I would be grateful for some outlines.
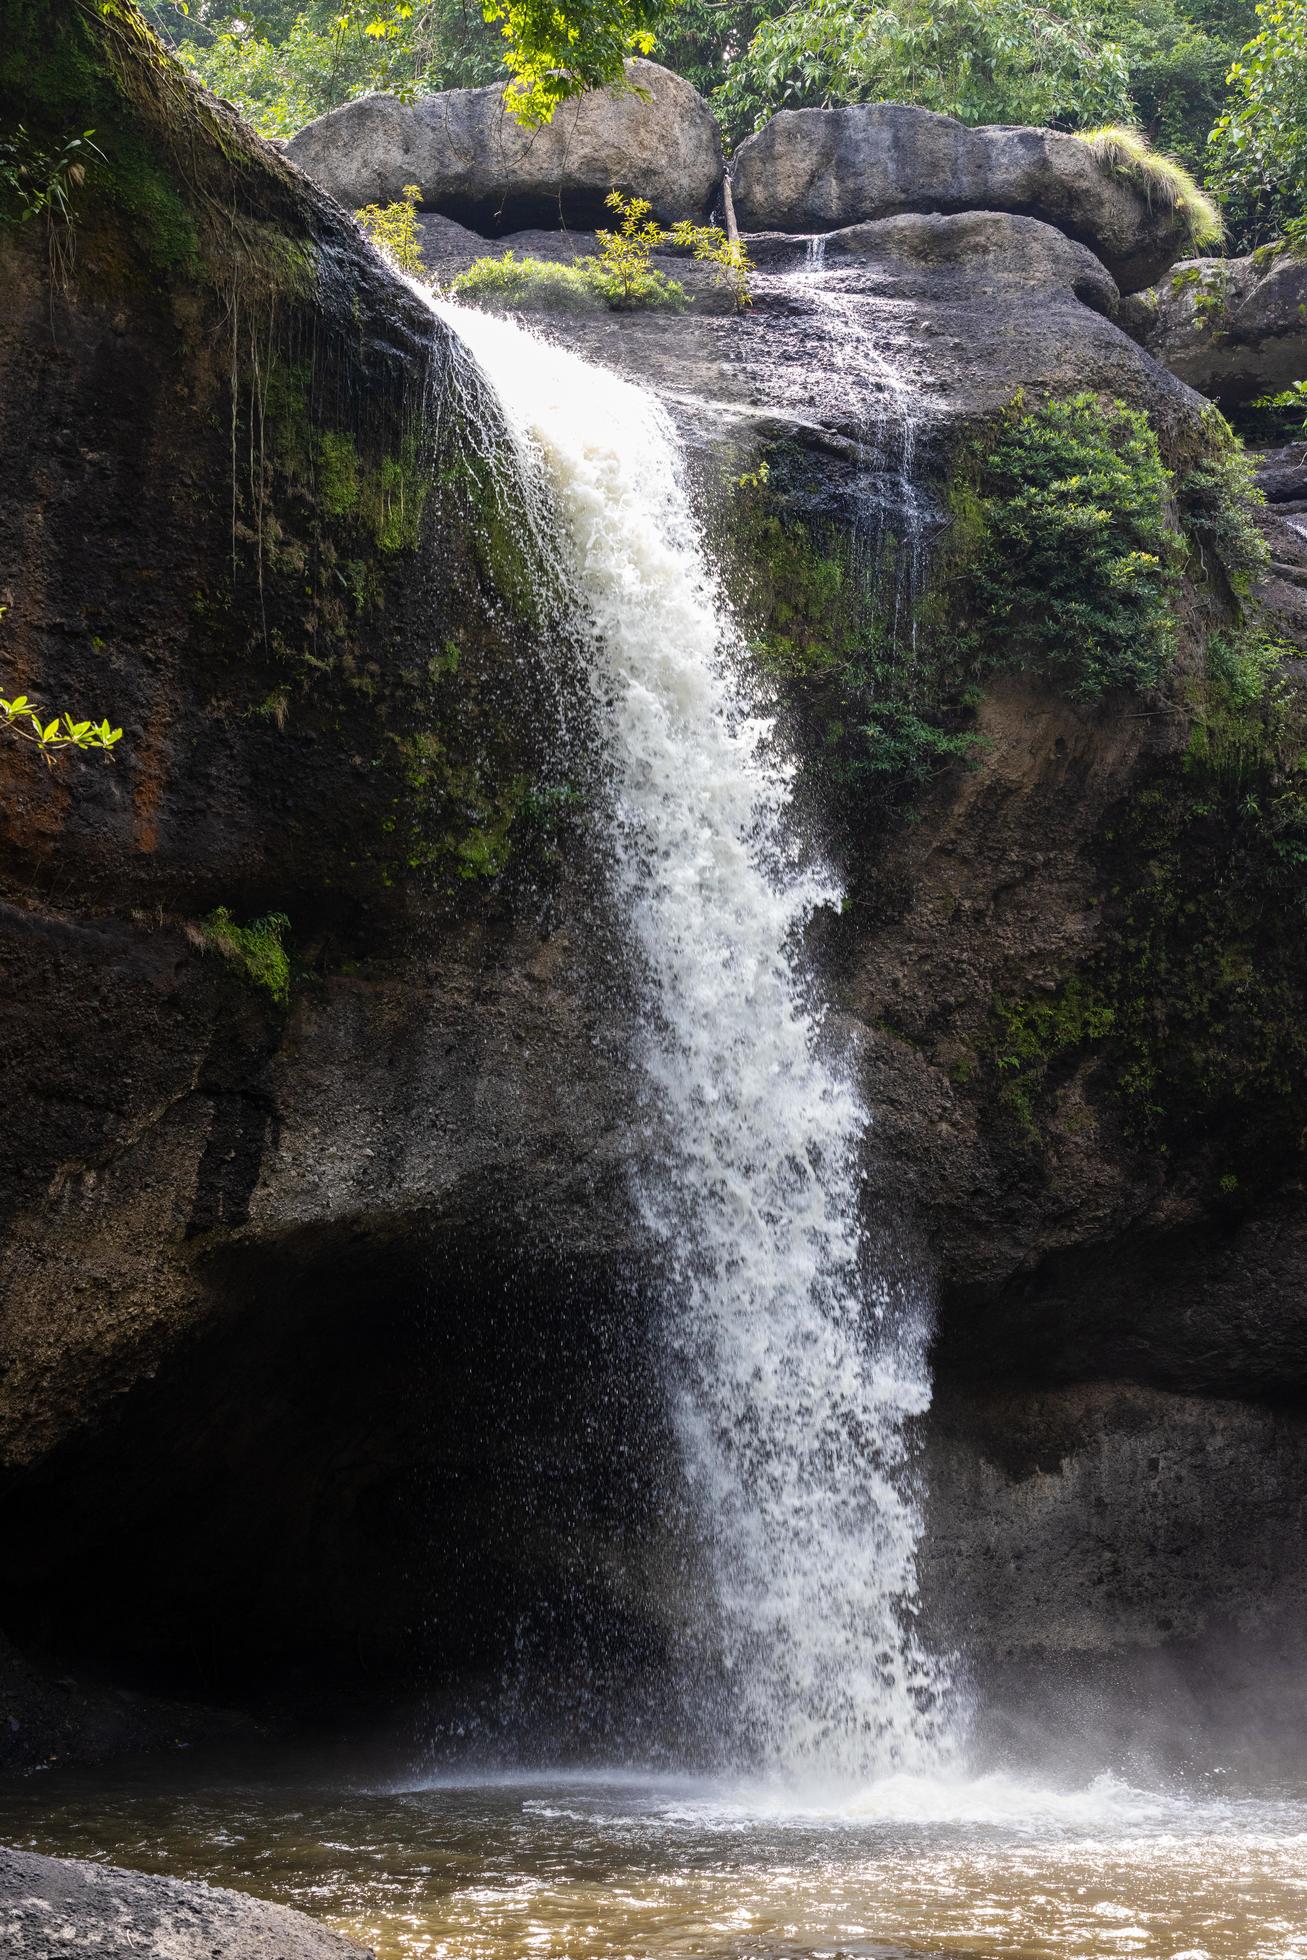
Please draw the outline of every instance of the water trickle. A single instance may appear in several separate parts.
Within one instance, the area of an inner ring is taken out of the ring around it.
[[[853,432],[864,451],[851,527],[857,569],[865,590],[878,589],[879,609],[893,642],[915,652],[917,602],[923,591],[929,538],[937,518],[922,488],[919,451],[930,422],[930,400],[918,372],[910,315],[900,301],[847,284],[845,272],[829,269],[826,235],[809,236],[801,269],[772,279],[795,294],[811,320],[811,354],[795,384],[794,407],[811,409],[811,376],[826,376],[839,393],[821,406],[824,418]]]
[[[532,520],[537,537],[556,524],[567,578],[593,645],[593,682],[612,774],[614,892],[643,976],[644,1021],[637,1040],[651,1113],[638,1171],[638,1202],[663,1254],[674,1419],[715,1590],[707,1618],[723,1684],[700,1719],[715,1723],[721,1753],[768,1769],[856,1780],[896,1767],[921,1767],[940,1746],[946,1681],[913,1632],[919,1521],[909,1468],[909,1427],[930,1399],[921,1307],[872,1272],[859,1218],[858,1143],[868,1120],[845,1061],[830,1052],[799,942],[806,920],[841,896],[832,878],[803,855],[789,820],[790,771],[742,688],[734,629],[703,552],[670,419],[648,393],[507,321],[442,305],[496,391],[515,447],[517,473],[544,514]]]

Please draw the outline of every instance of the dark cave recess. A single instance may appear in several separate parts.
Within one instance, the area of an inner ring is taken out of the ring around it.
[[[145,1691],[242,1706],[331,1710],[352,1702],[422,1696],[439,1706],[491,1696],[544,1710],[537,1684],[654,1676],[662,1663],[686,1558],[648,1315],[622,1276],[418,1230],[385,1245],[312,1235],[230,1261],[213,1281],[225,1304],[216,1322],[35,1470],[10,1477],[3,1498],[9,1609],[5,1631],[25,1652]]]

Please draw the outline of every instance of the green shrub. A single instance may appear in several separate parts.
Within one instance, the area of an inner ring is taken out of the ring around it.
[[[289,957],[283,941],[289,930],[289,919],[282,913],[267,914],[245,926],[237,925],[227,907],[219,907],[201,923],[200,932],[204,944],[219,952],[241,968],[252,983],[268,992],[279,1006],[288,1005],[290,989]]]
[[[755,268],[747,249],[739,238],[731,239],[717,226],[697,226],[689,221],[680,221],[671,228],[670,239],[675,246],[691,250],[696,260],[714,266],[717,283],[730,291],[737,310],[742,310],[753,304],[749,278]]]
[[[1263,395],[1237,411],[1236,420],[1240,433],[1250,441],[1274,445],[1303,440],[1307,435],[1307,380],[1297,380],[1284,389]]]
[[[578,313],[604,307],[616,310],[659,309],[680,310],[689,302],[684,286],[652,265],[652,252],[669,244],[692,252],[696,260],[713,265],[718,282],[727,288],[739,309],[752,303],[748,280],[754,266],[739,240],[728,240],[720,228],[680,221],[668,231],[651,218],[648,200],[626,197],[615,189],[604,201],[621,218],[620,228],[598,230],[599,255],[562,264],[528,257],[518,258],[510,248],[499,258],[481,258],[453,281],[452,290],[459,299],[490,308]]]
[[[861,821],[871,805],[892,805],[922,789],[943,767],[972,759],[980,739],[967,724],[974,701],[957,673],[951,637],[922,635],[919,646],[900,644],[892,616],[894,540],[886,540],[882,579],[869,573],[845,528],[829,529],[780,515],[786,497],[775,502],[772,470],[766,460],[736,479],[731,504],[731,549],[744,569],[737,598],[755,657],[799,721],[804,771],[821,780],[823,803]]]
[[[510,248],[499,258],[483,257],[454,279],[450,291],[463,302],[493,310],[569,312],[595,312],[607,305],[593,275],[593,261],[579,260],[567,265],[526,256],[520,257]]]
[[[379,250],[399,271],[418,277],[425,271],[416,217],[421,194],[418,184],[408,184],[402,188],[401,200],[383,206],[372,204],[356,210],[355,216]]]
[[[1170,482],[1147,416],[1118,401],[1105,401],[1086,393],[1027,410],[1018,396],[988,451],[975,461],[975,484],[963,484],[958,556],[944,597],[977,672],[1027,668],[1045,673],[1077,700],[1091,701],[1113,687],[1156,688],[1175,659],[1176,625],[1174,610],[1183,547],[1167,516]]]
[[[1270,553],[1255,518],[1265,502],[1242,444],[1218,409],[1210,407],[1203,413],[1202,430],[1205,447],[1198,459],[1179,473],[1176,494],[1182,525],[1204,571],[1210,576],[1213,561],[1219,567],[1235,597],[1247,598],[1253,583],[1266,570]]]

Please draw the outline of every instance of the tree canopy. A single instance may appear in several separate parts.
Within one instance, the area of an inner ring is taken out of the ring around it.
[[[528,124],[547,123],[559,103],[591,87],[620,81],[629,55],[647,52],[687,77],[712,101],[730,144],[736,144],[780,109],[879,100],[909,102],[978,122],[1029,122],[1076,130],[1105,123],[1132,125],[1206,181],[1228,207],[1234,248],[1246,248],[1307,219],[1307,0],[988,0],[677,0],[260,0],[245,9],[223,0],[141,0],[152,22],[204,82],[233,101],[265,134],[286,135],[335,105],[374,89],[410,98],[432,90],[505,81],[512,111]]]

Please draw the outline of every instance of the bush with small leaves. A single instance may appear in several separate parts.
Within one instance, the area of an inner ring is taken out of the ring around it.
[[[963,502],[952,608],[976,671],[1027,668],[1044,672],[1077,700],[1092,701],[1112,687],[1155,688],[1166,678],[1177,650],[1175,606],[1185,548],[1168,515],[1172,486],[1148,417],[1123,403],[1086,393],[1029,407],[1017,396],[986,453],[978,459],[978,480]]]
[[[689,221],[679,221],[670,229],[670,242],[678,247],[691,250],[696,261],[711,264],[716,270],[717,281],[730,292],[738,312],[753,304],[749,281],[755,266],[740,238],[729,238],[719,227],[696,225]]]
[[[421,196],[419,185],[411,184],[403,187],[401,200],[387,205],[368,205],[357,210],[355,216],[372,241],[397,270],[418,278],[426,271],[417,226],[417,211]]]

